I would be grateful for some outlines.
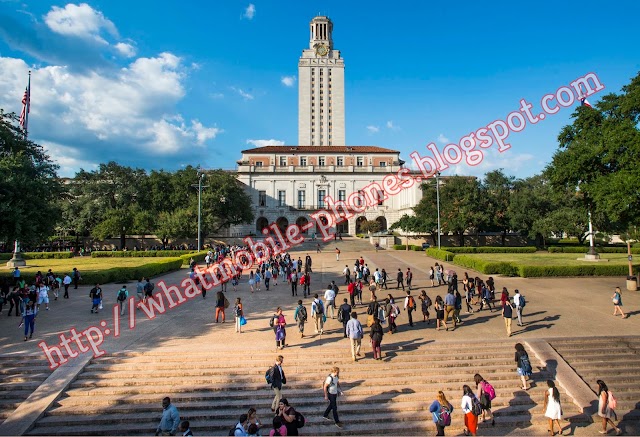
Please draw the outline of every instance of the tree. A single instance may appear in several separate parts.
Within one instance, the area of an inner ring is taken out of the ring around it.
[[[368,220],[363,222],[360,226],[361,231],[365,233],[374,233],[380,230],[380,224],[378,221],[374,220]]]
[[[482,229],[487,220],[482,199],[479,182],[474,178],[469,177],[453,176],[446,179],[440,190],[440,194],[441,227],[444,232],[451,232],[459,236],[459,245],[464,246],[464,233],[473,229],[477,231]]]
[[[202,191],[202,231],[205,236],[219,231],[224,228],[238,224],[252,222],[254,218],[251,206],[251,199],[244,190],[233,174],[222,170],[216,170],[206,174],[206,183],[210,187]],[[197,202],[194,210],[197,214]]]
[[[507,212],[510,228],[524,236],[535,240],[538,247],[543,247],[545,244],[544,238],[549,236],[551,231],[547,225],[543,226],[540,223],[550,212],[554,210],[553,193],[549,182],[541,175],[537,175],[523,180],[518,180],[514,182]]]
[[[41,146],[25,138],[23,131],[17,127],[17,117],[13,114],[7,114],[0,110],[0,239],[9,245],[18,240],[26,244],[36,244],[46,239],[53,233],[60,215],[58,200],[62,194],[63,189],[57,175],[58,166],[53,163]]]
[[[418,204],[412,208],[414,215],[404,215],[396,222],[391,226],[390,230],[399,229],[406,233],[410,232],[418,234],[431,235],[434,245],[438,244],[436,238],[437,228],[437,207],[436,188],[434,183],[424,183],[421,185],[422,193],[422,197]]]
[[[504,247],[507,232],[511,229],[509,217],[509,212],[510,196],[514,186],[514,177],[505,175],[501,169],[486,173],[481,188],[484,199],[486,203],[485,212],[488,218],[487,229],[502,232],[501,243]]]
[[[640,180],[640,114],[640,73],[623,90],[622,94],[608,94],[593,108],[582,106],[577,108],[573,115],[573,124],[564,127],[558,137],[559,148],[545,172],[555,188],[561,190],[579,190],[582,195],[581,202],[592,214],[605,217],[598,229],[604,231],[623,230],[634,224],[640,223],[637,212],[640,207],[640,190],[637,185]]]

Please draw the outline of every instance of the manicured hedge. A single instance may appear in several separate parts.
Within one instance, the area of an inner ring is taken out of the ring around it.
[[[103,284],[113,282],[123,282],[131,280],[136,280],[143,277],[154,277],[172,271],[180,269],[183,263],[182,259],[178,258],[168,258],[156,262],[152,262],[141,266],[131,267],[116,267],[109,269],[98,271],[80,271],[82,279],[80,285],[89,285],[97,283]],[[32,283],[35,278],[35,274],[27,274],[23,273],[22,275],[28,283]]]
[[[196,262],[200,262],[204,261],[205,258],[208,252],[209,251],[202,251],[198,252],[194,252],[185,254],[180,256],[181,261],[182,259],[183,265],[189,265],[190,259],[193,258]]]
[[[485,274],[500,274],[508,276],[517,276],[518,272],[517,267],[513,264],[509,262],[503,262],[487,261],[477,257],[473,257],[462,255],[456,255],[453,261],[454,264],[464,267],[473,269]]]
[[[157,251],[94,251],[90,254],[92,258],[106,258],[119,257],[123,258],[136,257],[180,257],[187,254],[195,253],[195,251],[173,250],[159,250]]]
[[[397,245],[393,245],[393,249],[396,250],[404,250],[406,249],[406,245],[402,244],[395,244]]]
[[[552,246],[548,248],[548,253],[587,253],[590,247],[586,246]],[[596,253],[628,253],[627,247],[596,247]],[[640,254],[640,248],[632,248],[631,251],[632,254]]]
[[[534,253],[538,250],[535,246],[513,247],[506,247],[498,246],[500,247],[488,246],[477,247],[467,246],[462,247],[442,247],[442,249],[453,253]]]
[[[444,261],[453,261],[456,255],[453,253],[449,252],[445,250],[434,248],[429,248],[425,251],[427,256],[438,259]]]
[[[26,252],[22,254],[25,260],[26,259],[69,259],[74,257],[73,252]],[[8,261],[13,257],[13,253],[0,253],[0,260],[4,260]]]
[[[626,276],[628,273],[628,266],[624,265],[617,265],[597,264],[595,263],[576,266],[538,266],[518,265],[518,275],[522,277],[544,277],[567,276]],[[634,272],[640,265],[634,265]]]

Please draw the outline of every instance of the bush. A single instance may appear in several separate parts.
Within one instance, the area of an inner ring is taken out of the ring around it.
[[[97,283],[103,284],[113,282],[124,282],[145,277],[153,277],[182,268],[182,259],[178,258],[167,258],[167,259],[138,266],[132,267],[116,267],[109,269],[98,271],[81,271],[82,280],[80,284],[89,285]],[[35,279],[35,274],[24,274],[22,275],[28,283],[32,283]]]
[[[632,248],[636,248],[640,249],[640,242],[635,242],[637,243],[633,243],[632,246],[631,244]]]
[[[404,250],[406,249],[406,245],[402,244],[395,244],[397,245],[393,245],[393,249],[396,250]]]
[[[201,251],[199,252],[194,252],[182,255],[183,256],[180,256],[181,261],[182,259],[183,265],[189,265],[189,262],[192,257],[196,262],[200,262],[204,261],[205,258],[208,252],[209,251]]]
[[[510,276],[517,276],[518,270],[516,266],[508,262],[501,262],[487,261],[477,257],[471,257],[463,255],[456,255],[453,261],[454,264],[475,270],[485,274],[500,274]]]
[[[413,251],[422,251],[424,250],[421,245],[412,245],[411,247]]]
[[[94,251],[90,254],[92,258],[105,258],[118,257],[126,258],[133,257],[180,257],[184,255],[195,253],[195,251],[173,250],[160,250],[158,251]]]
[[[500,247],[488,246],[477,247],[467,246],[462,247],[444,247],[441,249],[454,253],[534,253],[538,250],[535,246],[513,247],[506,247],[498,246]]]
[[[74,257],[73,252],[26,252],[22,254],[25,260],[32,259],[69,259]],[[8,261],[13,257],[13,253],[0,253],[0,260],[4,260]]]
[[[453,261],[455,256],[455,254],[447,251],[445,250],[434,248],[429,248],[425,251],[427,256],[444,261]]]
[[[628,266],[622,265],[592,264],[587,264],[576,266],[540,266],[518,265],[518,274],[522,277],[543,277],[566,276],[626,276],[628,273]],[[640,265],[635,265],[634,268],[636,268]]]

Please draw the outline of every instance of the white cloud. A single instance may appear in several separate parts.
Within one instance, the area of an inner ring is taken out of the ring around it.
[[[208,128],[203,126],[202,123],[197,120],[192,120],[192,128],[196,136],[197,144],[202,145],[209,139],[214,139],[218,134],[223,132],[223,130],[216,127]]]
[[[76,5],[69,3],[63,8],[55,6],[44,16],[45,24],[54,32],[63,35],[84,38],[91,38],[101,43],[108,44],[101,35],[103,31],[115,37],[119,36],[115,25],[100,12],[94,9],[86,3]]]
[[[398,130],[399,128],[398,126],[394,125],[393,121],[390,120],[386,122],[386,127],[389,129],[394,130]]]
[[[245,10],[243,16],[243,17],[248,19],[251,20],[254,18],[256,11],[255,5],[251,3],[245,8]]]
[[[245,143],[250,144],[256,147],[276,146],[280,146],[285,145],[285,142],[280,140],[272,139],[266,140],[262,139],[254,140],[252,139],[248,139]]]
[[[223,93],[215,92],[216,93],[211,93],[210,96],[213,99],[220,99],[224,98],[224,94]]]
[[[134,46],[130,44],[121,42],[119,42],[114,46],[117,51],[122,55],[129,58],[134,57],[136,54],[136,50]]]
[[[238,94],[246,100],[253,100],[254,98],[254,96],[240,88],[235,87],[231,87],[231,91],[232,90]]]
[[[443,144],[447,144],[449,143],[449,139],[446,137],[441,133],[440,133],[437,139],[437,141]]]
[[[377,133],[378,133],[380,129],[378,126],[370,125],[365,128],[372,134]]]
[[[98,163],[93,162],[82,159],[78,150],[74,148],[51,142],[45,141],[40,142],[45,151],[60,167],[57,174],[62,177],[73,177],[80,168],[90,171],[98,169]]]
[[[283,76],[281,79],[281,83],[288,87],[293,87],[296,81],[296,76]]]

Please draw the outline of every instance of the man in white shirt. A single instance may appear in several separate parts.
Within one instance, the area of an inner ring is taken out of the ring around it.
[[[326,420],[329,420],[329,413],[333,411],[333,419],[337,428],[342,428],[342,423],[339,421],[337,409],[337,399],[338,395],[344,395],[340,388],[339,377],[339,373],[340,369],[338,367],[334,367],[331,372],[327,377],[323,385],[324,398],[330,402],[323,415]]]
[[[331,284],[329,284],[324,294],[325,308],[328,314],[329,308],[331,311],[331,317],[333,320],[335,313],[335,300],[336,294]]]
[[[38,295],[38,302],[36,310],[39,311],[40,307],[41,304],[44,303],[46,307],[46,310],[49,310],[49,300],[48,295],[49,287],[43,284],[42,284],[38,287],[37,287],[36,291]]]
[[[516,306],[516,310],[518,322],[518,326],[523,326],[522,317],[522,309],[523,309],[522,305],[521,305],[524,299],[523,300],[522,296],[517,288],[516,290],[513,299],[514,305]]]
[[[63,280],[64,290],[65,290],[63,298],[69,298],[68,290],[70,285],[72,282],[72,281],[71,277],[67,274],[66,274]]]
[[[343,275],[345,276],[345,285],[348,285],[350,281],[350,277],[351,273],[349,268],[348,265],[345,265],[345,267],[343,271]]]

